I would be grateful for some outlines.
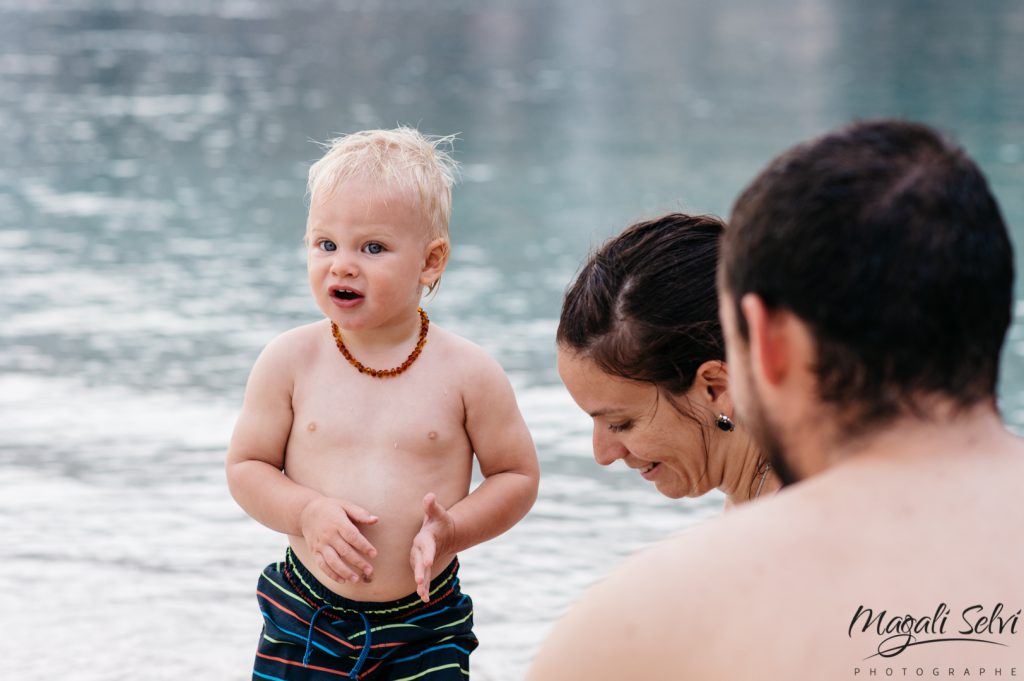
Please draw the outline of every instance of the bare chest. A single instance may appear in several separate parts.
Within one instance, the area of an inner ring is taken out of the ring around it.
[[[407,454],[422,458],[469,454],[469,444],[465,429],[465,414],[460,391],[425,372],[419,376],[407,375],[392,379],[375,379],[342,369],[310,372],[301,383],[297,383],[293,395],[294,421],[288,451],[299,451],[346,453],[356,458],[369,453]]]

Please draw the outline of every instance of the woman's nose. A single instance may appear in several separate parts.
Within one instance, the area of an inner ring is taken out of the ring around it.
[[[619,442],[617,438],[600,426],[595,424],[593,436],[593,449],[595,461],[599,464],[605,466],[609,465],[618,460],[623,458],[628,454],[628,450]]]

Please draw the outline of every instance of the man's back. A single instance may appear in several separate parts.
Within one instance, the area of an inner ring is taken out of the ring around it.
[[[910,422],[893,429],[872,448],[793,488],[672,539],[639,556],[594,590],[585,606],[575,610],[556,634],[577,628],[565,641],[551,640],[549,650],[578,643],[581,626],[599,646],[574,655],[580,666],[554,671],[538,659],[539,678],[613,678],[615,669],[629,679],[841,679],[902,677],[993,678],[1024,674],[1024,582],[1019,574],[1024,560],[1024,507],[1017,495],[1024,473],[1024,442],[1006,432],[988,407],[948,424]],[[622,637],[601,638],[611,620]]]

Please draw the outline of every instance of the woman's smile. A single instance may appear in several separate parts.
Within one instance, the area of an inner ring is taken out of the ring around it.
[[[660,462],[653,462],[639,469],[639,470],[642,477],[647,480],[653,480],[659,470]]]

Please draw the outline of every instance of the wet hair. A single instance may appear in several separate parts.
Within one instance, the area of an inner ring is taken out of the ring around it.
[[[719,241],[725,226],[718,218],[706,215],[694,216],[676,213],[633,225],[603,245],[587,261],[565,295],[556,337],[559,345],[595,362],[605,373],[626,379],[653,384],[678,410],[683,411],[672,397],[682,395],[692,386],[699,366],[707,360],[725,360],[724,343],[717,310],[716,271]]]
[[[927,126],[893,119],[856,123],[786,151],[770,163],[742,193],[735,204],[723,242],[722,285],[732,296],[740,334],[746,340],[749,332],[738,303],[745,293],[757,293],[769,309],[788,309],[809,326],[815,342],[814,366],[820,398],[838,409],[847,433],[906,413],[921,415],[921,397],[944,397],[961,409],[993,398],[999,370],[999,355],[1011,317],[1014,270],[1012,249],[1002,215],[981,171],[962,149]]]
[[[346,181],[356,177],[379,183],[382,189],[409,193],[417,198],[428,225],[428,238],[449,240],[449,223],[451,211],[451,189],[456,180],[458,166],[449,153],[456,136],[433,137],[425,135],[414,128],[402,126],[391,130],[366,130],[338,137],[325,143],[326,153],[309,168],[307,189],[312,204],[320,197],[328,196]],[[431,292],[438,282],[430,287]]]

